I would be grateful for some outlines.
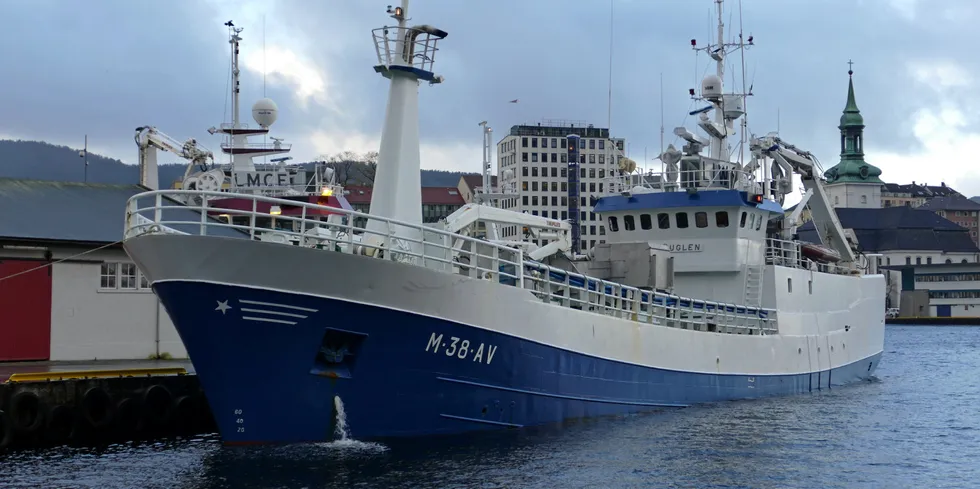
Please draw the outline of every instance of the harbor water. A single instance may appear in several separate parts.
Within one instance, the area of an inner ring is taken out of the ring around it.
[[[345,439],[332,443],[278,447],[222,447],[215,437],[90,449],[62,448],[0,455],[0,488],[217,488],[450,487],[558,487],[825,488],[980,487],[980,381],[980,327],[888,326],[886,332],[885,353],[875,381],[808,395],[752,401],[731,402],[632,416],[579,421],[558,427],[425,439],[400,440],[382,445]]]

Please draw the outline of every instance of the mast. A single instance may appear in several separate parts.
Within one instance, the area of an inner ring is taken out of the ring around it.
[[[716,60],[716,74],[718,78],[719,91],[723,91],[725,49],[724,36],[723,9],[723,0],[715,0],[717,5],[718,15],[717,38],[717,50],[711,54],[712,58]],[[726,161],[728,160],[728,150],[726,142],[727,132],[723,130],[722,136],[712,138],[709,153],[711,157]],[[726,124],[724,112],[724,103],[723,98],[717,105],[715,112],[715,123],[725,129]]]
[[[445,31],[426,25],[407,27],[408,0],[402,0],[400,7],[388,7],[387,13],[399,22],[396,28],[386,26],[372,30],[378,62],[374,70],[390,80],[387,105],[378,157],[377,169],[369,212],[375,216],[422,225],[419,134],[419,85],[421,81],[437,84],[443,82],[443,77],[432,72],[437,42],[448,35]],[[391,226],[385,221],[370,218],[366,228],[372,232],[370,239],[375,242],[392,230],[397,236],[416,240],[421,240],[418,229],[400,226]],[[407,245],[414,251],[421,252],[420,243],[414,242]]]

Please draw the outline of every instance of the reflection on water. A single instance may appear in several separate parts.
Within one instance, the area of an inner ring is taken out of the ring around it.
[[[973,379],[980,366],[980,327],[892,327],[887,328],[886,351],[876,381],[809,395],[754,401],[741,401],[639,415],[581,421],[561,427],[438,438],[388,441],[385,445],[346,440],[329,443],[276,447],[222,447],[214,437],[137,446],[118,445],[102,450],[59,449],[14,454],[0,460],[0,487],[173,488],[490,487],[720,487],[733,488],[972,487],[980,477],[980,466],[974,458],[980,451],[980,422],[976,415],[980,400],[980,387]]]

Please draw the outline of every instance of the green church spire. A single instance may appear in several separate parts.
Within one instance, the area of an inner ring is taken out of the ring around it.
[[[838,127],[841,134],[841,144],[840,163],[826,171],[824,175],[830,183],[883,183],[879,177],[882,173],[880,169],[865,162],[863,150],[864,146],[863,134],[864,124],[863,118],[857,106],[853,82],[853,69],[848,70],[849,79],[847,101]],[[849,60],[849,65],[854,64]]]

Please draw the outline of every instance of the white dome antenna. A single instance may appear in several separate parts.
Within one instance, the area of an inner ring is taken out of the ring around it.
[[[268,98],[264,98],[256,101],[252,108],[252,112],[253,118],[262,128],[267,129],[277,120],[278,112],[277,104],[272,100]]]
[[[720,77],[714,74],[708,74],[702,81],[702,97],[710,101],[717,102],[722,98],[722,81]]]

